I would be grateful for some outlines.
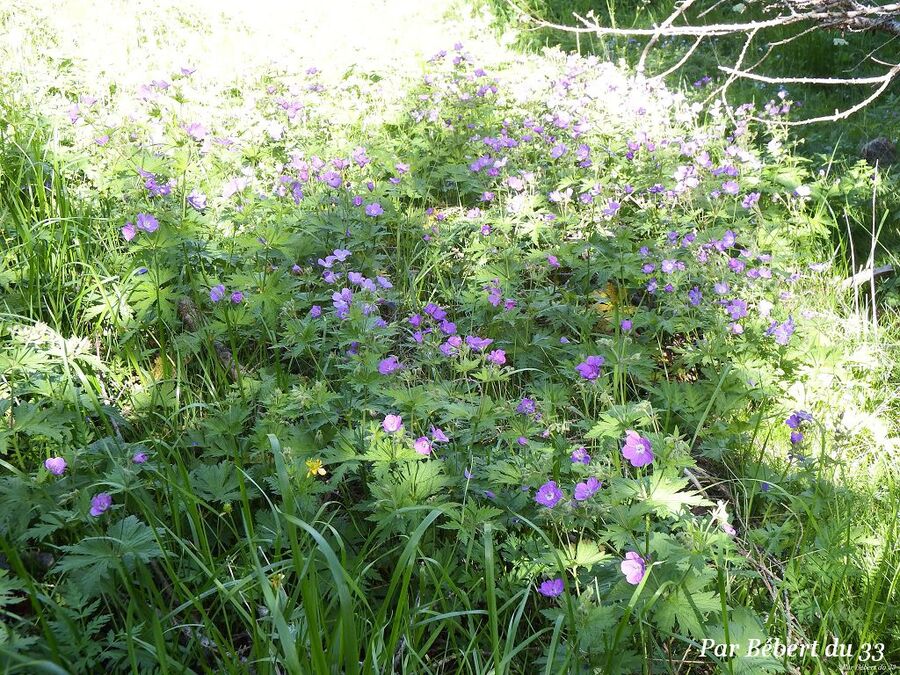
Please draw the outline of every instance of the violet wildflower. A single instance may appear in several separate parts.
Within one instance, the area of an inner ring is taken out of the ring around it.
[[[240,291],[235,291],[231,294],[230,299],[233,304],[240,304],[244,298],[244,294]]]
[[[620,323],[620,327],[623,332],[628,332],[632,330],[633,324],[631,320],[627,319],[623,319]]]
[[[388,375],[400,370],[403,366],[398,360],[396,356],[391,355],[380,361],[378,368],[379,373],[383,375]]]
[[[450,440],[441,429],[436,427],[432,426],[430,430],[431,435],[434,442],[441,442],[446,443]]]
[[[61,476],[66,470],[67,464],[64,458],[60,457],[52,457],[45,460],[44,465],[47,470],[54,476]]]
[[[546,580],[539,585],[538,592],[545,597],[556,597],[560,595],[564,592],[564,583],[562,578],[556,578],[554,579]]]
[[[760,198],[760,192],[754,192],[747,195],[742,201],[742,207],[746,209],[750,209],[757,204]]]
[[[547,261],[549,266],[554,269],[561,267],[557,257],[553,255],[547,255]]]
[[[522,399],[519,403],[516,408],[516,412],[522,414],[533,414],[536,409],[535,402],[531,399],[526,397]]]
[[[121,229],[122,234],[126,241],[130,241],[136,236],[137,232],[135,227],[132,222],[127,222]]]
[[[203,211],[207,206],[207,196],[203,193],[196,189],[193,189],[187,198],[188,204],[197,211]]]
[[[633,430],[627,430],[624,444],[621,450],[624,458],[628,460],[635,467],[641,467],[651,463],[654,458],[650,441]]]
[[[220,284],[211,288],[209,293],[210,299],[214,304],[222,300],[225,294],[225,289],[224,285]]]
[[[426,436],[422,436],[417,439],[414,443],[414,450],[419,454],[426,455],[430,455],[432,451],[432,445]]]
[[[587,481],[577,483],[574,490],[574,499],[580,501],[584,501],[590,498],[600,489],[601,485],[600,481],[594,477],[589,477]]]
[[[637,553],[633,551],[629,551],[620,565],[620,570],[625,576],[625,580],[632,585],[638,585],[644,577],[646,572],[646,561]]]
[[[571,459],[572,463],[580,463],[586,465],[590,463],[591,459],[590,455],[587,452],[585,447],[581,446],[572,452],[570,459]]]
[[[401,416],[392,414],[387,414],[382,423],[382,427],[386,433],[391,434],[395,433],[403,428],[403,424]]]
[[[563,494],[554,481],[548,481],[539,488],[535,497],[536,502],[548,508],[552,508],[563,499]]]
[[[148,459],[148,455],[142,451],[137,451],[132,457],[132,461],[136,464],[141,464],[145,463]]]
[[[105,492],[104,493],[100,493],[94,496],[91,501],[90,515],[94,517],[98,517],[108,510],[112,503],[112,496]]]
[[[688,292],[689,300],[690,304],[695,307],[700,305],[702,298],[702,293],[699,288],[695,286]]]
[[[373,203],[369,204],[365,207],[365,214],[370,217],[376,217],[384,213],[384,210],[378,202]]]
[[[137,228],[146,232],[151,233],[157,230],[159,226],[157,219],[153,215],[142,213],[137,213],[136,224]]]
[[[505,350],[493,350],[488,354],[487,359],[490,362],[498,366],[502,366],[506,363],[506,359]]]
[[[475,336],[467,336],[465,339],[466,344],[472,349],[476,351],[481,351],[493,343],[493,339],[487,338],[482,338]]]
[[[587,357],[585,360],[576,366],[576,370],[583,379],[590,380],[596,380],[600,374],[600,369],[606,360],[601,356],[593,355]]]
[[[313,305],[309,311],[309,316],[312,318],[317,318],[321,317],[322,313],[322,307],[318,305]]]

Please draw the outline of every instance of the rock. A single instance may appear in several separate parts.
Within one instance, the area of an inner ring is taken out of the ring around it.
[[[893,164],[897,161],[897,152],[895,144],[885,137],[878,137],[862,145],[860,149],[860,156],[871,165],[883,167]]]

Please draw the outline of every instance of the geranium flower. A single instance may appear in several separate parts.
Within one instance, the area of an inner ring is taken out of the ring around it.
[[[244,294],[240,291],[235,291],[231,294],[230,299],[233,304],[240,304],[244,298]]]
[[[44,465],[45,467],[52,475],[59,476],[63,474],[67,468],[67,464],[64,458],[60,457],[52,457],[45,460]]]
[[[431,435],[434,442],[449,442],[450,439],[445,435],[443,431],[439,428],[432,426],[430,430]]]
[[[90,515],[94,517],[98,517],[108,510],[112,503],[112,496],[105,492],[104,493],[100,493],[94,496],[91,501]]]
[[[516,412],[522,414],[532,414],[536,411],[535,401],[527,397],[522,399],[519,403],[516,408]]]
[[[562,578],[558,578],[554,579],[546,580],[539,585],[538,592],[546,597],[556,597],[560,595],[564,592],[564,583]]]
[[[378,368],[379,373],[383,375],[390,375],[403,367],[396,357],[392,355],[380,361]]]
[[[577,483],[574,490],[574,499],[580,501],[586,500],[593,496],[601,487],[601,483],[596,477],[589,477],[587,481]]]
[[[365,207],[365,214],[370,217],[376,217],[384,213],[384,211],[380,204],[376,202],[369,204]]]
[[[422,436],[417,439],[414,443],[414,450],[418,453],[426,456],[431,454],[432,450],[432,445],[426,436]]]
[[[622,448],[622,455],[635,467],[641,467],[651,463],[654,458],[650,440],[641,436],[635,431],[629,429],[626,433],[625,442]]]
[[[620,565],[620,570],[625,576],[625,580],[632,585],[638,585],[644,577],[646,572],[646,562],[639,554],[633,551],[629,551]]]
[[[593,355],[587,357],[585,360],[576,366],[576,370],[583,379],[590,380],[596,380],[600,374],[600,368],[605,363],[605,359],[601,356]]]
[[[464,339],[467,345],[474,350],[481,351],[493,343],[493,339],[487,338],[482,338],[475,336],[468,336]]]
[[[188,204],[197,211],[203,211],[207,206],[207,196],[195,188],[191,192],[188,196],[187,199]]]
[[[210,299],[214,304],[222,300],[225,294],[225,289],[224,285],[220,284],[211,288],[209,293]]]
[[[536,502],[548,508],[552,508],[563,499],[563,494],[554,481],[548,481],[539,488],[535,497]]]
[[[487,357],[488,361],[498,366],[503,366],[506,362],[506,358],[505,351],[497,349],[490,352]]]
[[[121,229],[122,234],[126,241],[130,241],[136,236],[137,232],[135,227],[132,222],[127,222]]]
[[[136,464],[141,464],[145,463],[148,459],[148,454],[142,451],[137,451],[132,457],[132,461]]]
[[[395,433],[403,428],[403,424],[401,416],[392,414],[387,414],[382,423],[382,427],[386,433],[391,434]]]
[[[587,452],[585,447],[581,446],[572,452],[571,459],[572,463],[581,463],[586,465],[590,463],[591,459],[590,455]]]

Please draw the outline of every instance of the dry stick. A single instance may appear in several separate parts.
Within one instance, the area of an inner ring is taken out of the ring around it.
[[[593,33],[599,36],[608,35],[627,37],[641,36],[650,37],[658,34],[662,36],[716,36],[747,32],[746,31],[785,26],[806,21],[815,21],[824,22],[824,27],[833,27],[846,26],[851,29],[864,30],[883,30],[894,33],[894,24],[899,22],[888,19],[883,15],[900,12],[900,2],[874,7],[861,7],[857,9],[838,12],[828,11],[812,11],[787,15],[780,15],[771,19],[730,24],[712,24],[704,26],[680,26],[664,28],[638,29],[613,28],[602,26],[594,19],[588,19],[576,13],[572,14],[582,25],[582,27],[559,24],[535,18],[509,0],[509,4],[529,21],[539,27],[549,28],[576,33]],[[881,16],[873,20],[872,15]]]
[[[637,71],[639,75],[643,75],[646,61],[650,51],[658,41],[661,35],[661,31],[666,29],[673,24],[676,19],[685,13],[696,0],[685,0],[680,6],[675,9],[670,16],[665,19],[648,42],[641,54],[637,66]]]
[[[693,54],[696,51],[703,39],[703,36],[699,36],[692,46],[678,62],[664,72],[654,75],[651,79],[655,81],[659,81],[670,75],[679,69]]]
[[[848,117],[865,107],[880,96],[900,73],[900,65],[897,65],[883,76],[881,86],[871,95],[856,105],[839,112],[837,111],[832,115],[793,121],[789,120],[781,120],[780,123],[786,126],[801,126],[821,122],[831,122],[840,120]],[[761,118],[753,117],[753,121],[762,122],[767,121]]]

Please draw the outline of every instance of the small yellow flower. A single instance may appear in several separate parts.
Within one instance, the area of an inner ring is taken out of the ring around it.
[[[323,463],[321,459],[310,459],[305,462],[308,471],[307,474],[308,477],[315,477],[316,475],[325,476],[327,472],[323,467]]]
[[[276,590],[280,588],[282,584],[285,577],[284,573],[274,573],[269,579],[271,586]]]

